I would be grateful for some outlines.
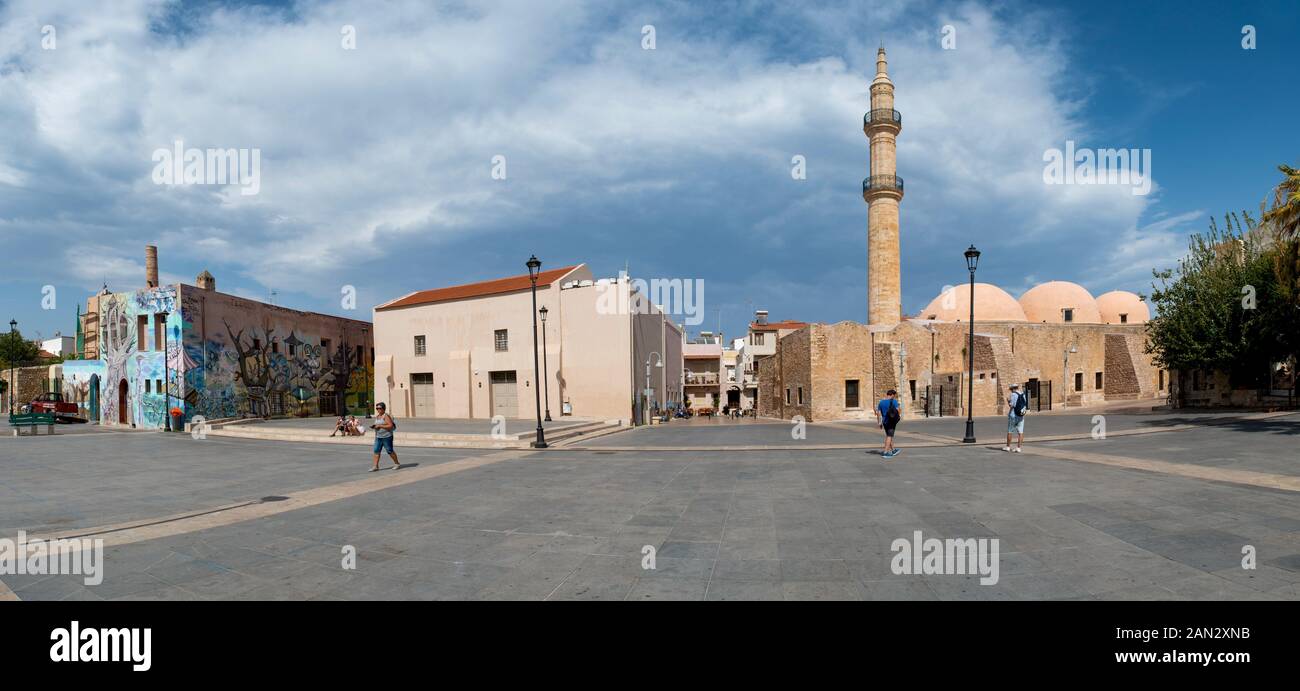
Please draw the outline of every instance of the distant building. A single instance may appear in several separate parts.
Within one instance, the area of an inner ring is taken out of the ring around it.
[[[40,342],[40,349],[52,357],[69,357],[76,354],[76,337],[57,335],[54,338],[46,339]]]
[[[629,422],[645,420],[644,413],[682,401],[682,330],[644,297],[627,277],[596,280],[585,264],[539,271],[536,296],[538,310],[546,309],[546,322],[538,321],[538,352],[546,355],[534,364],[532,284],[527,274],[469,284],[418,291],[377,306],[374,311],[377,357],[375,393],[399,417],[491,419],[534,419],[538,385],[542,385],[543,413],[548,404],[552,419],[568,416]]]
[[[692,409],[697,410],[704,408],[720,410],[725,383],[723,371],[723,350],[720,336],[706,331],[686,343],[683,354],[685,373],[685,393]]]
[[[807,323],[800,321],[769,321],[769,312],[765,310],[756,310],[747,335],[737,357],[738,378],[741,391],[741,409],[747,410],[757,407],[759,392],[758,366],[761,361],[777,353],[777,343],[781,338],[807,326]]]
[[[205,271],[197,282],[210,288],[181,284],[159,285],[156,247],[146,247],[146,288],[113,294],[106,288],[88,300],[87,313],[80,316],[86,360],[67,360],[60,366],[64,397],[79,404],[87,418],[111,425],[162,428],[169,407],[181,409],[187,421],[200,414],[209,421],[221,418],[364,414],[370,409],[373,351],[369,322],[295,310],[217,292],[213,278]]]

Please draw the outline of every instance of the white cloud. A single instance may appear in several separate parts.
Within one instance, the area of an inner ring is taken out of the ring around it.
[[[706,10],[673,5],[615,9],[579,2],[480,4],[440,8],[413,1],[391,3],[381,12],[361,1],[295,3],[291,20],[274,10],[242,8],[192,9],[164,1],[95,4],[39,1],[12,2],[0,9],[0,65],[23,65],[0,71],[0,214],[82,246],[52,255],[94,257],[94,262],[66,262],[70,280],[139,282],[136,257],[144,243],[157,239],[164,258],[218,264],[223,287],[258,292],[274,287],[333,286],[359,264],[415,262],[411,249],[473,238],[485,252],[513,232],[603,206],[616,216],[692,212],[693,220],[661,235],[662,255],[649,262],[671,276],[700,272],[670,265],[673,243],[747,243],[706,265],[719,274],[742,272],[748,262],[832,264],[825,272],[794,277],[785,296],[809,310],[839,309],[827,318],[862,318],[866,208],[855,188],[867,171],[867,144],[860,128],[878,37],[885,37],[905,127],[899,140],[900,173],[909,181],[903,208],[904,281],[910,301],[927,301],[951,275],[922,259],[978,240],[995,272],[1063,277],[1094,259],[1133,266],[1168,242],[1158,229],[1133,230],[1151,201],[1115,187],[1045,186],[1041,179],[1043,150],[1071,139],[1099,147],[1126,143],[1089,142],[1090,129],[1060,85],[1068,65],[1038,15],[1009,19],[972,4],[944,7],[943,21],[906,12],[906,3],[800,10],[779,6],[745,15],[757,28],[749,35]],[[194,147],[254,147],[262,149],[262,193],[252,198],[210,188],[163,188],[150,183],[151,152],[178,139]],[[763,14],[770,11],[808,43],[776,51],[780,36],[764,34]],[[59,27],[59,49],[40,50],[37,17]],[[651,251],[634,235],[618,236],[612,257]],[[940,50],[938,28],[946,22],[958,26],[958,51]],[[809,180],[790,181],[790,156],[807,155]],[[1120,255],[1084,235],[1089,233],[1132,240]],[[641,24],[656,23],[658,49],[641,50]],[[35,198],[4,190],[14,179],[50,192]],[[491,158],[507,156],[508,180],[491,180]],[[357,27],[357,50],[342,50],[340,27]],[[420,285],[393,286],[393,294],[446,282],[425,274]],[[576,242],[561,249],[581,261],[591,246]],[[671,208],[642,208],[638,199],[672,199]],[[841,292],[838,300],[812,300],[815,291]],[[2,268],[21,272],[29,262],[5,261]],[[602,226],[571,231],[596,235]]]

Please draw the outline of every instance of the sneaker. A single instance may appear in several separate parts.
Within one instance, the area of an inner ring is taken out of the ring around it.
[[[400,469],[403,465],[399,463],[395,463],[392,467],[393,471],[394,470]]]
[[[1011,452],[1012,450],[1012,448],[1008,446],[1004,446],[1002,450],[1005,452]]]
[[[1016,453],[1021,453],[1021,449],[1019,446],[1014,449],[1015,454]]]
[[[372,467],[372,468],[367,471],[370,472],[375,472],[379,471],[379,468],[377,467]]]
[[[897,456],[900,452],[901,454],[901,449],[897,448],[896,448],[891,452],[891,457]]]

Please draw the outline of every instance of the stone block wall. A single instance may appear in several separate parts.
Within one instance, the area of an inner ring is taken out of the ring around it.
[[[43,365],[19,367],[12,368],[12,381],[16,383],[11,384],[11,371],[8,367],[0,371],[0,379],[6,382],[6,391],[3,397],[3,402],[0,407],[6,414],[10,412],[9,405],[9,391],[12,386],[13,394],[13,403],[16,410],[29,403],[38,395],[49,390],[51,385],[49,375],[49,366]]]
[[[854,322],[841,322],[833,325],[816,324],[808,327],[811,333],[810,362],[812,389],[812,420],[871,419],[873,403],[871,397],[873,389],[872,332],[868,327]],[[848,380],[857,380],[859,396],[858,407],[846,407],[846,388]]]

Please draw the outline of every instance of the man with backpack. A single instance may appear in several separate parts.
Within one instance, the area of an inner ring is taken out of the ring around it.
[[[1013,452],[1020,453],[1024,435],[1024,418],[1028,411],[1028,396],[1019,391],[1019,385],[1014,383],[1010,385],[1010,394],[1007,401],[1008,405],[1008,422],[1007,443],[1004,447],[1004,452]],[[1016,448],[1011,447],[1012,438],[1013,434],[1018,435]]]
[[[379,470],[379,463],[381,451],[387,451],[393,462],[393,470],[402,468],[393,447],[393,437],[397,426],[394,419],[386,413],[386,405],[381,402],[376,405],[376,423],[369,426],[375,430],[375,439],[373,447],[373,465],[369,472],[375,472]]]
[[[879,426],[884,430],[886,436],[882,458],[891,458],[897,455],[901,450],[894,447],[894,436],[896,427],[901,419],[901,408],[897,399],[897,392],[891,389],[886,392],[886,398],[880,400],[876,408],[877,416],[880,420]]]

